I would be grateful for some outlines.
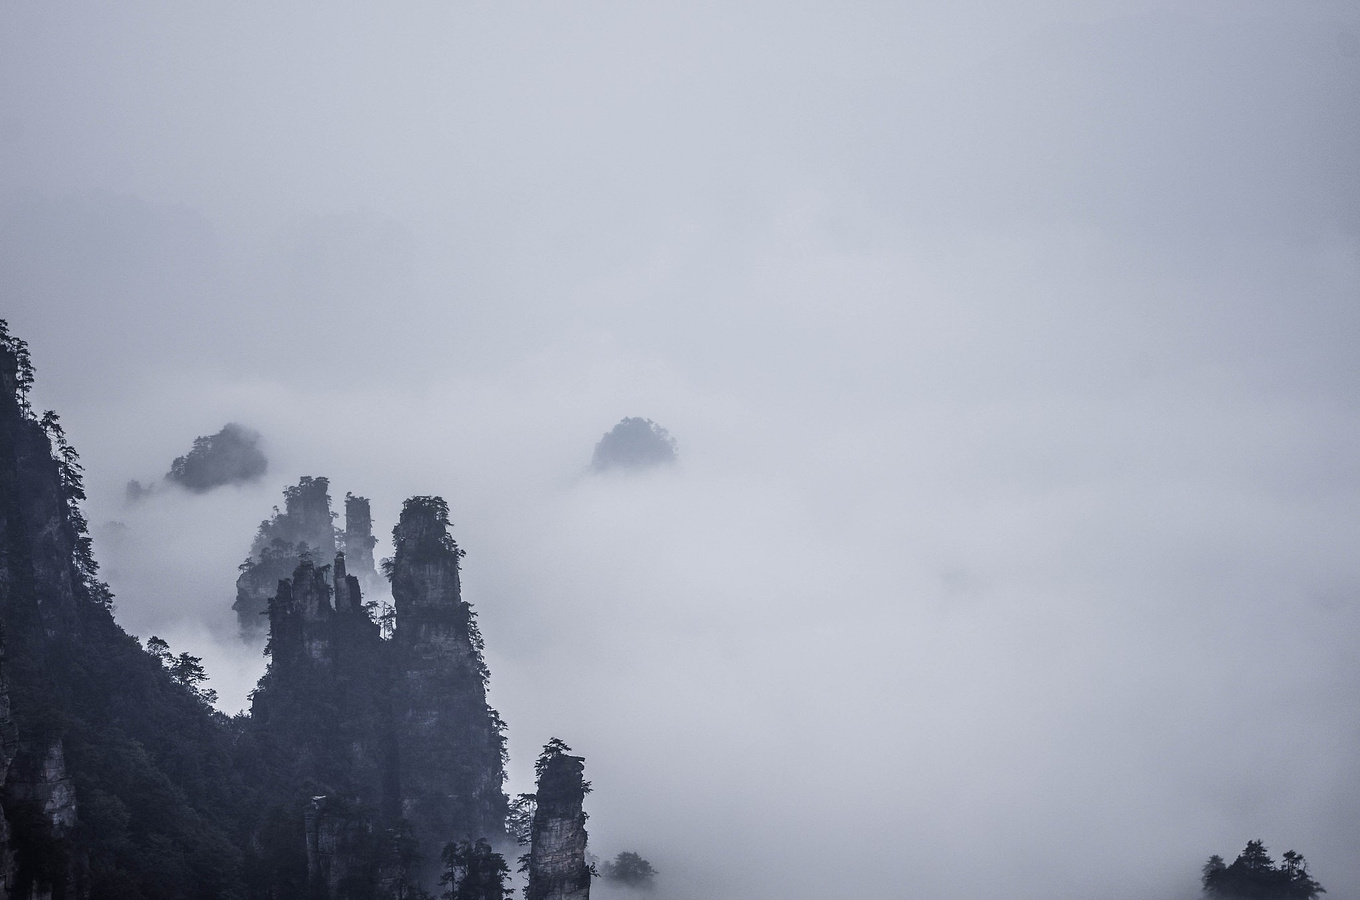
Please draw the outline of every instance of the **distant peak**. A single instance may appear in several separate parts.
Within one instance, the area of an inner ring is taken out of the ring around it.
[[[599,472],[616,469],[642,469],[675,463],[677,456],[675,440],[666,429],[649,419],[638,417],[625,417],[600,439],[596,445],[591,464],[593,470]]]

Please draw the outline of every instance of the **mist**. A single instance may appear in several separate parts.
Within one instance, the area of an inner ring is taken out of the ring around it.
[[[39,408],[56,408],[85,465],[95,545],[125,629],[203,657],[225,713],[241,710],[266,660],[235,638],[234,579],[258,523],[301,474],[371,498],[381,557],[403,498],[435,493],[448,499],[492,675],[490,700],[509,724],[511,793],[530,790],[537,748],[556,735],[585,755],[592,853],[639,852],[659,868],[655,898],[853,896],[1194,898],[1203,861],[1261,837],[1274,854],[1297,848],[1333,898],[1360,894],[1356,627],[1360,627],[1360,410],[1355,389],[1360,318],[1360,13],[1341,4],[971,3],[940,6],[515,4],[362,8],[6,6],[0,18],[0,294],[12,330],[33,346]],[[270,469],[261,482],[193,494],[169,486],[132,506],[123,493],[229,421],[260,432]],[[593,445],[624,416],[650,417],[677,438],[679,463],[642,473],[590,473]]]

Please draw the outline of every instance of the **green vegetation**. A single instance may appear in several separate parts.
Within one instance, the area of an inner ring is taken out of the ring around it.
[[[536,795],[528,793],[521,793],[510,803],[506,823],[507,834],[520,846],[529,846],[531,838],[533,820],[536,810]]]
[[[506,886],[506,879],[509,875],[509,868],[503,856],[493,850],[486,840],[480,839],[475,842],[467,841],[451,842],[443,849],[442,858],[445,868],[439,883],[446,890],[439,895],[440,900],[503,900],[513,894],[514,890]]]
[[[75,534],[74,555],[79,575],[79,582],[91,602],[111,610],[113,605],[113,595],[107,584],[98,578],[98,564],[93,555],[93,548],[87,521],[80,505],[86,498],[83,482],[83,469],[76,451],[68,442],[57,413],[48,409],[41,417],[38,423],[53,449],[58,472],[60,490],[66,499],[68,520]]]
[[[1260,839],[1248,842],[1244,850],[1231,865],[1225,864],[1221,856],[1213,855],[1203,867],[1202,883],[1206,896],[1228,900],[1314,900],[1326,890],[1308,874],[1305,858],[1291,849],[1283,855],[1282,865],[1277,866]]]
[[[149,654],[158,660],[169,673],[174,681],[210,708],[217,700],[216,690],[205,689],[202,684],[208,680],[208,676],[199,657],[183,652],[176,656],[172,654],[166,641],[154,635],[146,641],[146,649]]]
[[[601,868],[601,874],[607,879],[619,882],[630,887],[650,888],[657,873],[652,864],[635,852],[626,851],[618,853],[613,861],[605,862]]]

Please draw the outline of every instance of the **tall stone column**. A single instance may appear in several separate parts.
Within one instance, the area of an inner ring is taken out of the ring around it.
[[[358,578],[365,591],[373,592],[378,585],[378,576],[376,571],[373,551],[377,541],[373,534],[370,501],[366,498],[347,493],[345,499],[345,529],[343,533],[343,547],[351,574]]]
[[[585,861],[587,838],[583,801],[590,785],[583,779],[584,761],[582,757],[569,755],[570,748],[555,738],[546,747],[538,762],[537,805],[532,827],[528,885],[525,892],[525,900],[589,900],[591,873]]]
[[[395,554],[392,570],[392,589],[396,614],[394,639],[397,707],[395,714],[398,735],[402,815],[413,825],[427,859],[436,859],[445,842],[471,837],[502,838],[508,802],[504,792],[503,741],[500,718],[486,703],[487,672],[482,655],[482,642],[471,607],[461,597],[459,570],[463,553],[450,535],[447,504],[439,497],[414,497],[406,502],[394,532]]]

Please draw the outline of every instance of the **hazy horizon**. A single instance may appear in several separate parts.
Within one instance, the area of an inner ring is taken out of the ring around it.
[[[585,755],[592,852],[639,851],[660,870],[654,897],[1098,897],[1189,900],[1210,853],[1233,858],[1250,839],[1302,852],[1332,899],[1359,895],[1360,511],[1360,10],[1344,4],[1094,2],[1011,5],[979,1],[948,4],[410,4],[399,8],[12,4],[0,9],[0,314],[33,350],[36,407],[56,409],[85,466],[95,546],[125,629],[204,657],[224,711],[241,710],[265,659],[235,639],[234,580],[258,524],[300,475],[327,476],[339,511],[346,490],[371,498],[381,557],[404,498],[435,493],[448,500],[491,670],[490,700],[509,724],[511,793],[530,790],[534,755],[554,735]],[[159,479],[193,441],[230,421],[260,431],[271,466],[261,482],[196,495],[168,487],[130,506],[124,484]],[[678,464],[631,476],[589,472],[594,443],[625,415],[655,419],[678,440]]]

